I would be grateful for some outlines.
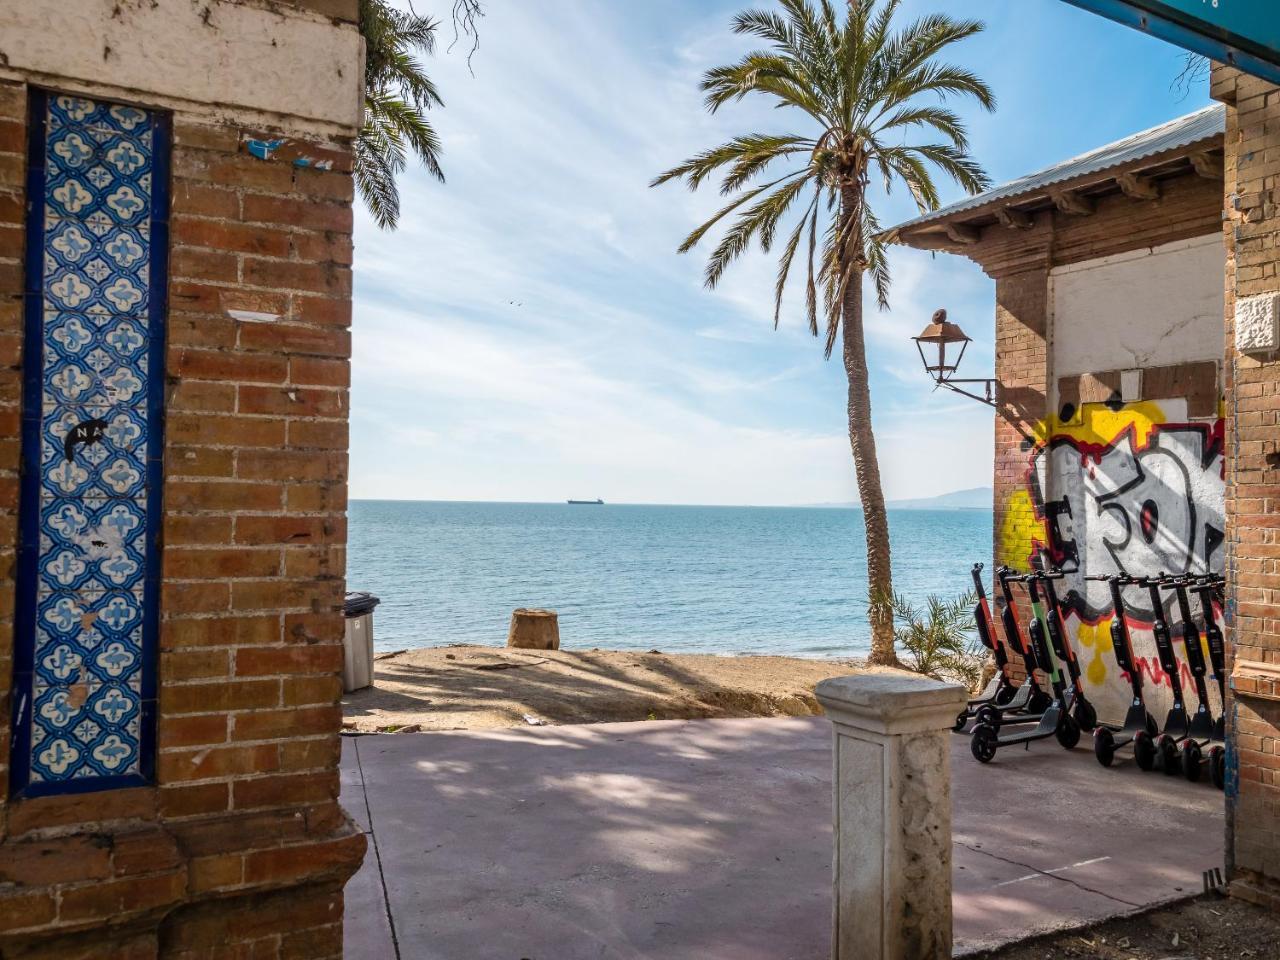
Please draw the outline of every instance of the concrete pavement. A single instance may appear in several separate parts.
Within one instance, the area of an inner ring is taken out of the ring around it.
[[[364,867],[346,888],[347,960],[791,960],[824,960],[829,954],[831,842],[830,724],[823,718],[645,722],[343,738],[343,804],[372,836]],[[1068,756],[1052,741],[1002,753],[985,768],[969,758],[967,736],[952,741],[956,949],[961,953],[1195,893],[1203,870],[1222,863],[1222,795],[1207,786],[1138,772],[1131,764],[1104,771],[1084,745]]]

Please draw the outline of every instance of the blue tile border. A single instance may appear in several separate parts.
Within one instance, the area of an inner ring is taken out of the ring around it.
[[[167,113],[33,90],[29,101],[22,449],[11,751],[11,796],[84,792],[154,783],[157,715],[165,328],[168,248],[170,125]]]

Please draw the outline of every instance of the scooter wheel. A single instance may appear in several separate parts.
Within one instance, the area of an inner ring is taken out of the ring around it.
[[[1199,744],[1192,740],[1187,740],[1182,747],[1181,758],[1183,773],[1187,780],[1191,782],[1198,782],[1201,775],[1202,752]]]
[[[1172,737],[1165,735],[1160,737],[1157,743],[1157,751],[1160,757],[1163,772],[1169,776],[1175,776],[1181,772],[1180,756],[1176,741]]]
[[[957,715],[953,725],[953,731],[958,733],[963,731],[968,724],[969,714],[967,710],[961,712]]]
[[[1006,685],[999,688],[995,697],[995,704],[1002,706],[1007,704],[1013,699],[1017,692],[1013,686]]]
[[[1077,702],[1073,711],[1074,718],[1084,732],[1091,732],[1097,728],[1097,716],[1095,708],[1087,701],[1082,699]]]
[[[997,731],[1001,723],[1002,714],[990,704],[985,704],[978,709],[975,715],[975,726],[984,725],[991,727]]]
[[[1148,772],[1153,769],[1156,756],[1156,749],[1153,737],[1144,731],[1139,731],[1134,735],[1133,748],[1135,760],[1140,769]]]
[[[1093,738],[1095,757],[1102,766],[1108,767],[1112,765],[1115,755],[1115,745],[1112,731],[1104,727],[1099,727],[1095,729]]]
[[[1069,715],[1064,715],[1055,734],[1058,741],[1064,749],[1071,750],[1078,744],[1081,736],[1081,728],[1078,722]]]
[[[1049,706],[1053,703],[1053,698],[1042,690],[1037,688],[1031,697],[1026,708],[1026,712],[1030,714],[1040,714],[1047,710]]]
[[[1212,783],[1217,789],[1223,789],[1225,782],[1225,749],[1220,746],[1213,746],[1209,752],[1209,764]]]
[[[971,755],[981,763],[989,763],[995,756],[998,746],[997,740],[998,735],[995,729],[985,724],[980,724],[974,728],[971,740]]]

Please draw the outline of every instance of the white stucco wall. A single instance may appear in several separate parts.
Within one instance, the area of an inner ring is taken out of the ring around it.
[[[1221,233],[1057,268],[1051,273],[1052,307],[1050,358],[1051,380],[1080,374],[1222,359],[1223,339],[1225,249]]]
[[[364,45],[355,26],[290,8],[217,0],[0,0],[0,76],[29,80],[74,93],[79,89],[204,113],[224,113],[250,119],[258,113],[269,125],[298,132],[351,133],[361,124]]]

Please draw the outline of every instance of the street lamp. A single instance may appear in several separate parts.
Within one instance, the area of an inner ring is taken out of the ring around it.
[[[946,309],[938,309],[933,315],[931,321],[919,336],[912,338],[916,343],[925,369],[935,384],[992,406],[996,405],[994,398],[995,379],[967,379],[954,377],[967,347],[971,340],[958,325],[947,321]],[[979,396],[960,387],[956,384],[978,384],[984,384],[984,396]],[[937,363],[931,363],[925,351],[926,344],[937,348]],[[948,348],[954,348],[958,343],[959,349],[953,360],[948,357]]]

